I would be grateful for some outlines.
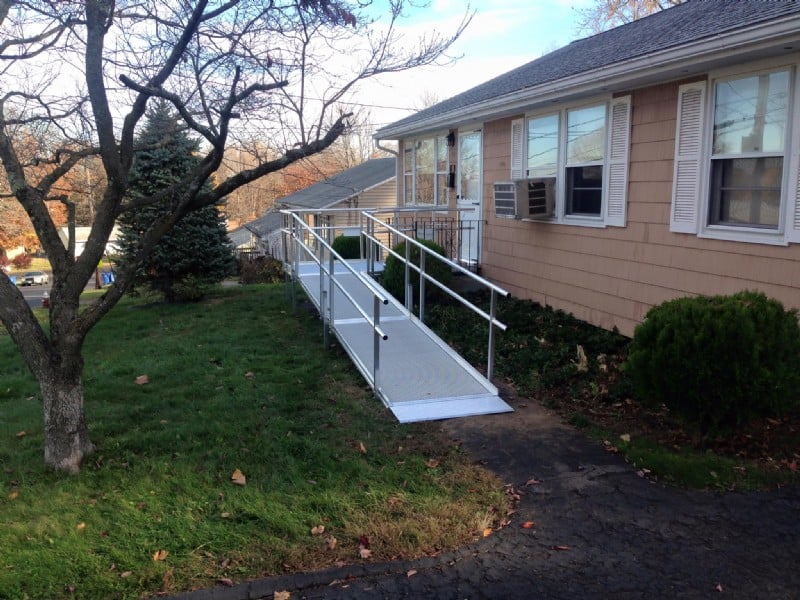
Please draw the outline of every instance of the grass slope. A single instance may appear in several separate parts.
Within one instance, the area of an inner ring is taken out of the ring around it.
[[[77,477],[61,476],[44,468],[41,404],[38,389],[7,335],[0,335],[0,594],[9,598],[133,598],[360,560],[359,540],[367,536],[372,560],[419,556],[456,547],[496,523],[507,504],[500,482],[476,466],[432,425],[401,425],[376,401],[343,354],[322,348],[320,322],[309,313],[292,315],[281,286],[255,286],[217,291],[206,301],[195,305],[148,304],[148,299],[123,300],[92,332],[86,344],[86,412],[97,451]],[[245,486],[233,485],[231,475],[238,468],[247,477]],[[147,374],[150,383],[136,385],[135,378]],[[326,531],[313,536],[310,529],[322,525]]]

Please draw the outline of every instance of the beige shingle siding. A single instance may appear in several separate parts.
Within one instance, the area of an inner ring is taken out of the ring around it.
[[[615,327],[628,336],[652,306],[669,299],[685,295],[731,293],[745,289],[758,289],[790,306],[800,308],[800,244],[778,246],[713,240],[669,231],[677,105],[678,82],[633,90],[628,206],[626,227],[594,228],[494,219],[491,197],[493,181],[507,180],[509,171],[511,118],[489,122],[484,127],[485,174],[484,183],[484,210],[487,221],[482,273],[520,297],[529,298],[572,313],[582,319],[607,328]]]

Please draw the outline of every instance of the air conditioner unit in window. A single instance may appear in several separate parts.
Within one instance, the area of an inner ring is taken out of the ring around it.
[[[548,218],[554,216],[555,206],[555,187],[556,179],[553,177],[541,178],[522,180],[519,183],[524,193],[525,202],[521,208],[521,218]]]
[[[493,192],[496,217],[518,219],[519,217],[517,207],[517,191],[518,187],[516,182],[496,182],[493,186]]]
[[[494,192],[495,212],[496,217],[517,219],[546,218],[553,216],[555,201],[555,178],[536,178],[506,182],[496,182],[493,187]]]

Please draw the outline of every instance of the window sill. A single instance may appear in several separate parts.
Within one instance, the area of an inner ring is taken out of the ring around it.
[[[767,232],[762,230],[716,227],[705,227],[698,235],[699,238],[712,239],[724,241],[750,243],[766,245],[783,246],[789,246],[784,234],[776,231],[772,232]]]

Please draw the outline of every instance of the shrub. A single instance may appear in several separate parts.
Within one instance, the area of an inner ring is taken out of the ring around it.
[[[198,302],[204,297],[208,288],[207,281],[194,275],[188,274],[183,277],[180,281],[174,283],[171,287],[171,296],[166,298],[170,302]]]
[[[332,244],[333,250],[339,254],[344,259],[356,259],[361,258],[360,240],[360,236],[347,236],[343,235],[335,238]]]
[[[756,292],[743,292],[730,296],[682,298],[664,303],[650,310],[644,322],[636,328],[626,367],[641,401],[664,404],[690,425],[697,427],[703,436],[726,433],[756,417],[778,415],[795,406],[800,396],[800,331],[796,310],[786,311],[780,303]]]
[[[18,255],[12,259],[12,263],[16,269],[23,269],[27,268],[31,265],[32,261],[32,257],[27,253],[23,253]]]
[[[403,261],[390,254],[386,260],[382,278],[383,287],[400,301],[404,301],[405,294],[404,290],[405,284],[405,265]],[[452,271],[449,265],[427,253],[425,261],[425,270],[427,274],[446,286],[450,283],[452,276]],[[414,269],[410,269],[410,280],[413,290],[413,301],[416,302],[419,297],[419,274]],[[423,245],[440,255],[445,256],[445,251],[443,247],[433,242],[426,240],[417,240]],[[435,298],[440,291],[433,283],[426,281],[426,299]],[[412,245],[410,252],[411,263],[420,266],[420,250],[416,245]],[[406,253],[405,241],[394,246],[393,250],[404,258]]]
[[[241,257],[238,261],[239,280],[241,284],[270,283],[275,283],[283,281],[284,277],[283,265],[281,261],[271,256],[261,256],[250,259]]]

